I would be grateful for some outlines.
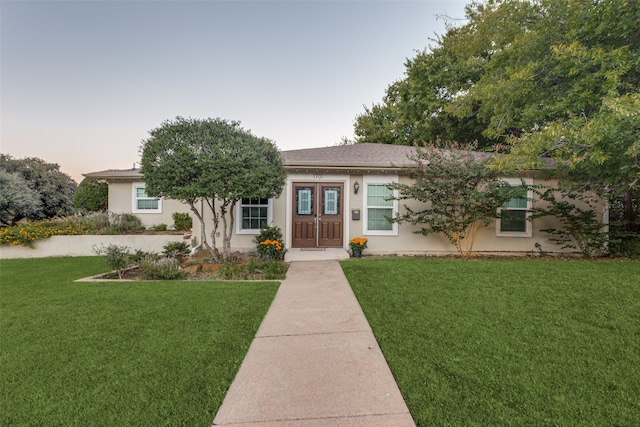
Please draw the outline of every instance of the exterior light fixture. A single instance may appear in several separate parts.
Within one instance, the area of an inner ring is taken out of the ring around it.
[[[360,185],[357,180],[356,180],[353,186],[354,192],[354,194],[358,194],[358,193],[360,186]]]

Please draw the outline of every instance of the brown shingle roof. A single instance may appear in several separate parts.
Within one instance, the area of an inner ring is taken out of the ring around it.
[[[120,179],[123,180],[142,180],[142,175],[139,168],[130,169],[120,170],[113,169],[102,171],[88,173],[82,175],[88,178],[98,179],[99,180],[103,179],[116,180]]]
[[[290,168],[298,166],[321,167],[362,168],[384,168],[405,166],[413,163],[409,158],[415,151],[415,147],[383,144],[363,143],[359,144],[294,150],[281,152],[285,166]]]

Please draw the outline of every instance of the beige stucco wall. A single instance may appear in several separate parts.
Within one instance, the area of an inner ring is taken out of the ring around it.
[[[367,254],[418,254],[433,253],[442,254],[457,254],[457,248],[442,234],[421,235],[413,233],[420,230],[420,227],[405,223],[399,225],[397,236],[383,236],[367,235],[364,231],[364,225],[362,221],[357,222],[351,221],[349,238],[363,236],[369,238]],[[498,236],[497,232],[498,220],[493,221],[488,227],[483,228],[479,231],[473,248],[474,252],[496,253],[500,254],[521,253],[537,253],[536,243],[540,244],[544,252],[571,252],[571,249],[562,249],[561,246],[549,241],[550,234],[540,231],[547,228],[557,228],[562,227],[557,219],[549,217],[534,219],[531,225],[531,236]],[[421,208],[421,203],[414,201],[408,200],[399,202],[399,213],[406,212],[405,204],[413,210]],[[361,194],[352,198],[352,208],[364,208],[364,202]],[[532,179],[530,183],[535,185],[544,184],[551,186],[557,185],[556,181],[540,181]],[[600,218],[605,217],[605,222],[608,221],[604,204],[598,212]],[[397,178],[402,183],[410,183],[410,179],[404,175]],[[367,181],[367,176],[355,176],[361,183]],[[534,206],[544,202],[538,201],[533,201]]]
[[[164,245],[170,242],[190,241],[184,239],[184,235],[82,235],[78,236],[55,236],[34,242],[35,249],[22,246],[14,246],[0,245],[0,259],[27,258],[36,258],[60,256],[95,256],[94,248],[112,244],[129,247],[133,251],[138,250],[157,253],[162,252]]]
[[[108,194],[109,211],[115,213],[133,213],[134,199],[134,186],[144,184],[141,182],[110,182]],[[134,213],[141,219],[143,225],[148,228],[160,224],[165,224],[171,228],[173,227],[173,220],[172,216],[174,212],[185,212],[190,213],[192,219],[196,219],[191,212],[189,206],[178,201],[167,199],[161,201],[162,213],[144,213],[138,212]]]
[[[371,255],[404,254],[456,254],[457,250],[444,235],[434,234],[426,236],[413,233],[421,228],[410,224],[400,224],[396,235],[370,235],[365,232],[364,215],[364,187],[369,180],[398,180],[405,183],[409,183],[409,178],[392,172],[378,173],[367,171],[352,174],[344,173],[321,173],[298,171],[289,174],[281,196],[272,202],[272,225],[278,226],[283,231],[286,248],[291,247],[290,223],[293,205],[291,190],[293,182],[340,182],[344,184],[344,248],[348,250],[348,242],[351,238],[364,236],[368,238],[368,248],[365,253]],[[549,235],[540,230],[559,226],[557,221],[548,217],[534,220],[532,224],[531,236],[498,236],[496,232],[497,221],[493,221],[489,226],[479,231],[474,247],[474,252],[498,253],[507,254],[538,252],[534,244],[539,243],[545,252],[570,252],[549,241]],[[254,234],[238,234],[237,211],[232,240],[232,251],[250,252],[255,250]],[[118,186],[113,192],[114,205],[111,204],[112,192],[110,183],[110,206],[119,206],[131,210],[131,184],[126,188]],[[212,217],[205,204],[205,225],[208,237],[211,232]],[[405,210],[404,204],[417,209],[420,204],[414,201],[399,201],[398,206],[401,213]],[[199,222],[194,217],[193,237],[200,243]],[[153,218],[153,214],[149,214],[145,223],[152,224],[162,222]],[[217,240],[218,249],[222,247],[222,223]],[[360,220],[351,219],[353,209],[360,211]],[[358,194],[354,194],[353,185],[356,180],[360,186]],[[121,204],[125,195],[129,197],[127,206]],[[169,212],[169,201],[165,201],[164,212]],[[544,182],[533,180],[532,184],[540,184]],[[603,207],[598,213],[606,215]],[[166,224],[171,224],[173,220],[165,220]],[[186,206],[178,204],[183,210]],[[551,186],[555,182],[546,182]],[[212,238],[207,237],[210,244]]]

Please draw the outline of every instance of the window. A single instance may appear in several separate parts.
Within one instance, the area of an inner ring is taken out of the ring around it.
[[[529,214],[531,193],[523,190],[522,194],[515,197],[504,203],[499,211],[500,217],[497,221],[496,231],[498,236],[519,236],[530,237],[532,233],[531,221],[528,220]],[[518,180],[505,179],[511,186],[519,186],[522,182]],[[528,184],[532,184],[532,180],[524,181]]]
[[[339,214],[340,190],[339,188],[324,188],[323,209],[323,215],[334,215],[334,216]]]
[[[296,195],[296,215],[313,215],[313,188],[298,188]]]
[[[394,195],[394,191],[389,186],[389,177],[365,177],[364,194],[365,207],[363,217],[365,230],[363,234],[374,235],[397,235],[397,224],[389,221],[388,218],[392,218],[396,216],[397,210],[397,201],[393,199]]]
[[[237,216],[238,220],[238,225],[237,232],[240,234],[257,234],[261,227],[265,226],[271,223],[272,219],[272,204],[270,199],[258,198],[243,198],[238,205],[238,212]]]
[[[162,203],[160,199],[153,197],[149,197],[146,192],[146,189],[144,185],[133,185],[133,202],[132,213],[162,213]]]

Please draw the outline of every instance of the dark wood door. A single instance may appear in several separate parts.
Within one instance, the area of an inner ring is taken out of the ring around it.
[[[293,183],[292,247],[302,248],[309,247],[343,247],[343,183]]]

